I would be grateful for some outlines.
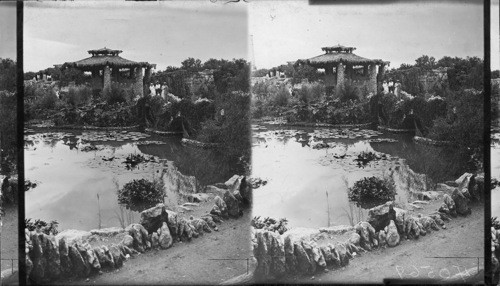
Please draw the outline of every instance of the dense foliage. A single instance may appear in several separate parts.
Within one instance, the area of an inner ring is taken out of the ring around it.
[[[58,229],[58,225],[59,223],[55,220],[54,220],[49,223],[45,221],[38,219],[33,222],[32,219],[28,218],[29,219],[25,219],[25,224],[26,228],[30,231],[39,231],[46,234],[47,235],[56,235],[59,233]]]
[[[9,59],[0,59],[0,135],[0,160],[1,164],[0,169],[1,173],[9,173],[16,172],[17,160],[17,104],[16,81],[16,62]]]
[[[353,187],[350,187],[348,193],[348,197],[350,201],[356,202],[358,206],[365,208],[369,208],[388,201],[395,199],[396,191],[393,183],[386,179],[382,179],[372,176],[374,177],[366,177],[356,182]]]
[[[141,211],[148,208],[152,207],[159,203],[163,202],[164,192],[164,187],[161,181],[151,181],[144,179],[140,179],[138,180],[134,180],[126,184],[122,188],[118,190],[118,202],[123,205],[125,205],[127,209],[130,209],[136,211]]]

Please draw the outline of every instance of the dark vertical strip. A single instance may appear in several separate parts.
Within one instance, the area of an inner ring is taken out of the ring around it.
[[[485,281],[487,285],[491,285],[493,277],[491,259],[491,176],[490,157],[491,151],[490,138],[491,128],[491,81],[490,48],[490,0],[485,0],[484,3],[484,151],[485,191],[484,198],[485,239],[484,249],[485,253],[484,257],[485,275]]]
[[[26,281],[25,256],[26,258],[25,247],[25,233],[24,229],[25,207],[24,176],[24,105],[24,87],[23,82],[24,78],[23,69],[23,2],[18,0],[17,5],[17,97],[17,136],[18,158],[18,187],[18,224],[19,246],[18,250],[19,268],[19,279],[20,285],[25,285]]]

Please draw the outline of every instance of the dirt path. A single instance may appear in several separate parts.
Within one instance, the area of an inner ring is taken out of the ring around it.
[[[100,285],[110,284],[117,285],[127,284],[132,285],[159,284],[218,284],[233,277],[246,273],[247,269],[247,258],[252,254],[249,229],[251,217],[250,211],[246,210],[244,216],[236,220],[232,219],[224,221],[219,227],[219,232],[206,233],[198,238],[194,238],[191,242],[176,243],[168,250],[156,250],[141,254],[127,261],[122,268],[112,272],[108,272],[98,276],[91,277],[88,282],[84,279],[72,281],[61,281],[59,285],[76,285],[80,284],[89,285],[95,284]],[[241,259],[239,260],[210,260],[212,259]]]
[[[387,248],[359,255],[352,259],[347,267],[311,276],[293,277],[284,282],[295,283],[382,283],[385,278],[422,280],[432,278],[433,282],[440,281],[446,284],[447,278],[468,269],[470,274],[465,273],[456,280],[456,282],[471,282],[482,281],[484,273],[484,209],[482,205],[476,205],[472,207],[473,212],[470,216],[457,218],[446,224],[448,229],[433,232],[416,240],[402,241],[400,245],[394,248]],[[474,275],[478,265],[479,256],[480,278]],[[431,258],[433,257],[472,257],[470,258]]]

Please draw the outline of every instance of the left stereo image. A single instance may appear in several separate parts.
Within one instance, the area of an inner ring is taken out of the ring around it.
[[[18,238],[18,190],[17,163],[17,98],[16,71],[17,67],[16,62],[17,54],[16,43],[17,36],[16,29],[16,2],[0,2],[0,149],[0,182],[1,186],[0,201],[0,239],[1,279],[2,285],[7,284],[14,284],[18,283],[18,251],[19,247]]]

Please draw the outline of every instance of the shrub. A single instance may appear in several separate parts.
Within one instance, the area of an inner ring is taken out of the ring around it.
[[[272,98],[272,102],[274,106],[287,106],[290,96],[291,96],[288,90],[285,86],[280,86],[277,91]]]
[[[141,211],[148,208],[152,207],[158,203],[163,202],[164,192],[163,188],[164,188],[162,181],[149,181],[145,179],[140,179],[138,180],[134,180],[124,185],[123,188],[118,190],[118,199],[119,203],[125,205],[127,209],[130,209],[136,211]]]
[[[349,188],[348,195],[349,200],[356,202],[357,205],[365,208],[369,208],[388,201],[396,199],[395,198],[396,193],[394,183],[386,179],[382,179],[372,176],[374,177],[366,177],[356,182],[353,187]]]
[[[68,103],[73,106],[80,106],[78,105],[89,103],[92,98],[92,93],[93,93],[90,87],[86,86],[79,86],[75,87],[70,87],[68,93],[65,98]]]
[[[354,101],[359,100],[360,96],[360,91],[358,87],[356,85],[346,82],[340,89],[337,97],[339,98],[341,102]]]
[[[25,225],[26,227],[29,231],[33,231],[38,230],[47,235],[57,235],[59,232],[57,228],[59,223],[55,220],[54,220],[49,223],[45,221],[38,219],[37,220],[33,222],[30,218],[26,219],[25,220]]]
[[[109,104],[130,102],[132,100],[131,95],[131,93],[127,90],[115,83],[111,83],[113,84],[108,88],[104,89],[103,92],[104,100]]]

